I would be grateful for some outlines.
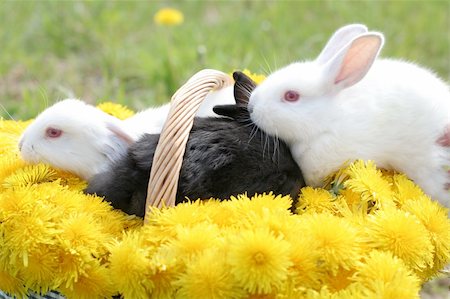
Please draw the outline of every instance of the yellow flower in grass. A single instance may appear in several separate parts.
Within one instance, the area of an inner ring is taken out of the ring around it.
[[[193,298],[207,298],[214,299],[243,298],[245,293],[240,288],[236,287],[235,283],[225,262],[225,256],[217,250],[211,249],[196,257],[187,265],[186,270],[181,275],[176,284],[179,289],[177,293],[177,298],[184,298],[188,299]]]
[[[405,264],[402,260],[394,256],[389,252],[375,251],[371,251],[357,267],[357,272],[354,276],[354,280],[360,283],[366,287],[365,298],[402,299],[406,299],[419,298],[418,295],[420,288],[419,280]]]
[[[154,16],[154,22],[159,25],[164,25],[168,26],[177,25],[183,23],[184,19],[182,12],[176,9],[170,8],[163,8],[158,11]]]
[[[268,294],[274,292],[282,286],[283,281],[287,278],[288,270],[292,263],[289,259],[289,243],[284,240],[280,237],[276,237],[266,229],[257,229],[253,230],[242,230],[239,235],[232,239],[228,254],[228,261],[230,268],[232,274],[241,288],[253,294]]]
[[[436,274],[439,270],[443,269],[446,264],[450,263],[450,220],[447,215],[448,214],[448,210],[435,201],[431,201],[426,195],[412,200],[408,200],[402,204],[402,209],[416,216],[427,230],[434,248],[433,256],[433,267],[428,267],[422,272],[418,274],[424,279],[431,277]]]
[[[333,274],[335,274],[341,268],[348,270],[352,269],[359,258],[361,257],[363,248],[360,234],[357,227],[351,222],[346,219],[323,213],[321,214],[310,214],[300,216],[301,220],[296,229],[304,235],[308,234],[318,242],[318,250],[321,260],[322,267]]]
[[[344,184],[345,187],[360,195],[362,201],[368,203],[369,212],[373,210],[377,210],[383,207],[393,205],[391,186],[388,181],[383,178],[381,171],[376,168],[375,164],[371,161],[366,162],[362,161],[356,161],[347,168],[346,172],[349,176],[349,178]]]
[[[248,69],[244,69],[242,72],[246,75],[250,77],[256,84],[260,84],[261,82],[265,80],[266,77],[264,75],[260,74],[253,73],[249,70]]]
[[[134,115],[134,112],[128,108],[122,105],[117,103],[108,102],[104,102],[102,103],[97,105],[97,108],[113,116],[122,120],[126,119]]]
[[[126,298],[132,298],[141,299],[149,298],[154,287],[154,285],[152,281],[148,279],[151,270],[150,267],[149,250],[142,246],[143,242],[141,235],[132,231],[131,233],[126,234],[123,240],[111,246],[110,251],[111,255],[109,259],[110,263],[110,275],[113,283],[121,294]]]
[[[301,192],[299,196],[299,201],[296,208],[296,212],[299,214],[310,213],[333,212],[335,209],[334,204],[335,198],[331,193],[326,190],[322,189],[317,189],[310,187],[301,188]]]
[[[369,215],[365,232],[365,242],[371,248],[390,252],[404,261],[408,266],[417,271],[433,266],[433,256],[434,248],[430,239],[429,233],[424,226],[418,219],[418,218],[410,213],[395,209],[378,210],[374,215]]]

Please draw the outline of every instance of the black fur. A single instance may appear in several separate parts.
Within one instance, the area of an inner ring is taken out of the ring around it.
[[[288,148],[283,142],[264,134],[252,124],[246,107],[250,93],[255,88],[255,83],[242,73],[235,72],[234,77],[236,81],[234,89],[236,105],[215,106],[214,111],[230,118],[196,118],[188,140],[179,179],[176,203],[182,202],[187,198],[195,200],[199,198],[207,199],[212,197],[222,199],[247,192],[248,196],[258,193],[272,191],[276,194],[290,194],[295,201],[300,189],[304,184],[302,175]],[[154,153],[160,135],[151,135],[147,134],[140,138],[135,144],[130,147],[126,156],[114,163],[109,171],[96,175],[91,181],[85,192],[102,196],[114,206],[129,214],[144,215],[147,186]]]

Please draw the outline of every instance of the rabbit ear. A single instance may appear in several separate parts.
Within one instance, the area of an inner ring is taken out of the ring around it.
[[[239,110],[237,106],[235,105],[217,105],[213,107],[213,111],[217,114],[223,116],[229,117],[235,119],[237,118],[239,114]]]
[[[107,122],[106,124],[106,128],[113,133],[116,137],[120,139],[124,142],[129,145],[133,144],[135,141],[133,137],[124,130],[118,125],[112,122]]]
[[[234,97],[237,105],[247,106],[251,93],[255,88],[256,87],[256,83],[249,77],[243,73],[238,71],[237,71],[233,73],[233,77],[235,81],[234,88]]]
[[[340,89],[348,87],[360,81],[366,74],[379,54],[384,42],[383,34],[374,32],[361,35],[357,37],[325,64],[324,69],[324,74],[333,86],[339,86]]]
[[[112,162],[116,161],[126,153],[128,148],[134,141],[133,137],[130,135],[117,124],[116,123],[107,121],[105,125],[107,130],[113,134],[109,134],[103,138],[98,138],[95,143],[97,148],[108,160]]]
[[[342,27],[335,32],[329,40],[324,48],[316,60],[319,64],[323,64],[330,60],[333,56],[353,39],[362,34],[367,33],[368,30],[366,26],[361,24],[352,24]]]

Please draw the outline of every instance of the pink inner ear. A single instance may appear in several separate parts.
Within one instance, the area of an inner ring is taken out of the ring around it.
[[[444,134],[438,138],[436,142],[440,145],[446,147],[450,147],[450,123],[445,129]]]
[[[116,125],[112,123],[108,123],[107,126],[107,128],[117,136],[123,140],[130,145],[134,143],[135,140],[128,134],[119,127]]]
[[[371,66],[376,57],[381,45],[381,40],[377,37],[366,36],[355,40],[345,56],[342,65],[341,69],[339,73],[335,79],[335,84],[345,81],[344,86],[350,86],[356,83],[363,78]]]

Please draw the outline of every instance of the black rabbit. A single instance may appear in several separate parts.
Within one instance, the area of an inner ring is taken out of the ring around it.
[[[249,96],[256,85],[253,81],[241,72],[235,72],[233,76],[235,80],[234,91],[236,105],[225,105],[213,107],[215,112],[227,118],[196,118],[193,125],[187,144],[178,185],[176,203],[182,202],[187,198],[194,200],[199,198],[204,199],[212,198],[224,199],[234,195],[246,193],[250,196],[256,193],[272,191],[276,194],[290,195],[296,200],[300,189],[304,184],[303,177],[299,168],[291,155],[289,148],[281,141],[263,133],[251,122],[247,108]],[[147,134],[141,137],[135,144],[130,147],[126,156],[114,163],[108,171],[96,175],[91,181],[85,192],[102,196],[116,208],[120,209],[129,214],[144,215],[148,182],[154,154],[160,136]]]

